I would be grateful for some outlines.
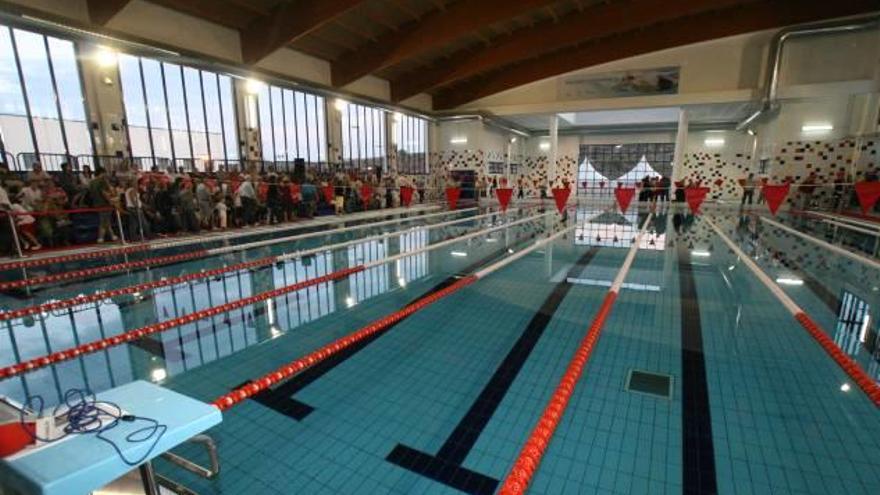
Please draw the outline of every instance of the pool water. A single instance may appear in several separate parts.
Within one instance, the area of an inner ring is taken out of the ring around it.
[[[531,485],[528,493],[703,494],[880,494],[880,412],[701,218],[671,206],[654,216],[597,345]],[[598,309],[647,213],[612,214],[584,206],[567,220],[581,224],[569,234],[445,298],[295,377],[224,412],[223,424],[207,432],[218,442],[222,473],[214,480],[202,480],[160,460],[157,472],[204,494],[272,493],[493,493],[507,474]],[[67,388],[86,386],[97,392],[136,379],[147,379],[208,402],[238,386],[359,328],[531,244],[559,225],[556,220],[539,219],[424,253],[144,339],[1,382],[0,392],[17,398],[40,393],[51,403]],[[399,235],[280,264],[69,311],[7,322],[0,336],[2,365],[205,308],[357,264],[416,249],[497,224],[502,219],[490,217],[436,229],[423,229],[419,221],[309,240],[301,246],[284,245],[37,291],[34,300],[0,296],[0,305],[13,307],[259,257],[402,229]],[[875,379],[880,378],[874,331],[880,307],[880,275],[737,211],[709,209],[706,214],[767,272],[809,314]],[[665,398],[626,390],[626,379],[633,370],[671,376],[671,397]],[[183,446],[180,453],[199,459],[202,452]],[[533,210],[516,214],[516,218],[538,214]]]

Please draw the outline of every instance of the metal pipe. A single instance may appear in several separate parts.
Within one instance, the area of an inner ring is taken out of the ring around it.
[[[209,457],[210,467],[207,468],[176,454],[169,452],[163,453],[161,457],[178,466],[192,473],[207,479],[211,479],[217,476],[220,471],[220,467],[216,445],[212,438],[204,434],[199,434],[189,439],[188,442],[202,444],[205,448]]]
[[[807,24],[796,25],[782,29],[775,34],[770,45],[770,51],[768,55],[768,64],[765,77],[764,92],[760,108],[737,125],[736,130],[743,131],[764,114],[777,109],[778,87],[784,45],[790,38],[841,33],[865,30],[877,27],[880,18],[880,14],[871,14],[871,15]]]

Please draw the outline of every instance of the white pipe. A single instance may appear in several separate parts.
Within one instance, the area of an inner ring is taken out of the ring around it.
[[[857,254],[845,249],[804,233],[792,228],[770,219],[763,216],[759,217],[761,221],[807,240],[827,249],[875,269],[880,269],[880,262],[870,258]]]
[[[279,261],[283,261],[291,259],[303,257],[322,252],[331,251],[349,246],[383,239],[400,235],[402,233],[411,231],[415,229],[424,229],[428,230],[452,225],[480,219],[492,216],[502,216],[506,214],[498,211],[480,215],[447,221],[436,224],[423,225],[415,226],[393,232],[385,233],[333,244],[321,246],[278,256],[275,258]],[[511,212],[519,210],[519,208],[508,210]]]
[[[641,241],[647,229],[653,214],[652,212],[647,217],[628,252],[626,257],[611,286],[610,291],[616,294],[619,293],[621,287],[638,251]]]
[[[822,212],[815,212],[809,211],[807,214],[831,220],[859,226],[872,228],[880,231],[880,225],[875,222],[864,221],[841,215],[834,215]]]
[[[865,234],[870,235],[876,237],[880,236],[880,232],[874,230],[870,230],[866,229],[850,224],[827,219],[823,219],[822,222],[842,228],[848,230]]]
[[[725,243],[755,275],[777,298],[790,313],[795,316],[803,311],[771,278],[727,236],[721,230],[714,222],[703,216],[703,220],[714,230]]]
[[[207,255],[216,255],[230,252],[239,251],[256,248],[279,243],[297,241],[315,237],[320,237],[344,232],[381,226],[409,221],[420,220],[441,216],[445,216],[453,214],[478,210],[478,208],[470,208],[461,210],[445,211],[441,212],[370,223],[341,228],[342,229],[325,230],[279,238],[270,239],[243,244],[214,248],[207,250]]]
[[[512,222],[453,238],[415,250],[402,253],[371,262],[363,264],[364,268],[369,268],[391,262],[442,247],[486,234],[492,232],[539,219],[549,215],[556,215],[556,212],[547,212],[528,217]]]

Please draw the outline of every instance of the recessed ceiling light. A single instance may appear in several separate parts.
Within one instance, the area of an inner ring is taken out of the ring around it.
[[[704,140],[704,144],[707,146],[712,147],[719,147],[724,145],[725,143],[725,139],[723,138],[708,138]]]
[[[469,139],[465,136],[457,136],[459,137],[454,137],[450,139],[450,144],[467,144]]]
[[[833,125],[829,123],[807,123],[802,126],[802,131],[807,133],[816,132],[827,132],[833,130]]]

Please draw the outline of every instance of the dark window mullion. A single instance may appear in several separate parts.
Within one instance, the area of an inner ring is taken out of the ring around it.
[[[150,148],[151,157],[153,165],[157,165],[157,158],[156,158],[152,132],[152,125],[150,115],[150,110],[148,96],[147,96],[145,80],[144,76],[142,58],[138,57],[138,67],[141,84],[142,94],[144,101],[144,108],[147,125],[148,137]]]
[[[42,35],[44,48],[48,65],[50,80],[52,87],[62,140],[65,151],[65,155],[69,161],[70,151],[66,130],[64,125],[64,121],[57,84],[52,58],[48,42],[48,37]]]
[[[16,41],[13,30],[11,28],[7,27],[9,34],[12,50],[14,57],[20,85],[22,90],[23,101],[25,105],[25,109],[30,133],[33,144],[33,148],[35,156],[39,157],[40,153],[32,116],[27,86],[26,86]]]
[[[168,96],[165,72],[165,63],[159,63],[163,94],[165,105],[165,111],[166,121],[169,137],[171,152],[171,159],[175,168],[177,168],[175,144],[174,141],[173,129],[170,120],[170,106]]]
[[[194,148],[190,123],[190,116],[186,83],[186,80],[184,76],[183,66],[178,65],[180,76],[181,86],[181,90],[183,94],[185,115],[187,136],[190,150],[189,156],[192,157],[194,163]]]
[[[198,69],[199,79],[199,84],[201,95],[203,115],[205,134],[207,149],[208,160],[212,160],[213,156],[211,151],[210,132],[208,124],[206,102],[204,88],[203,71]],[[193,157],[193,168],[195,168],[195,157]]]

